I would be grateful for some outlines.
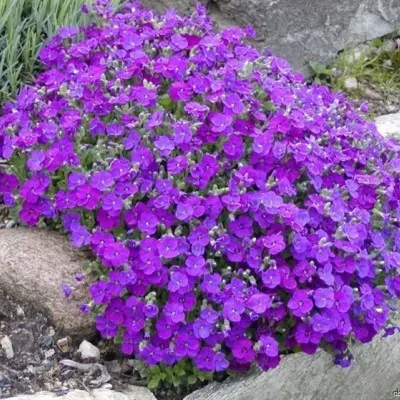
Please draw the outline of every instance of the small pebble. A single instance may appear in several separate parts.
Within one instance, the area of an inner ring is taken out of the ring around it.
[[[18,305],[16,310],[17,316],[21,317],[25,317],[25,313],[22,307]]]
[[[54,357],[55,351],[54,349],[50,349],[45,352],[45,356],[46,360],[47,358],[51,358],[53,355]]]
[[[50,336],[44,336],[41,343],[43,344],[41,345],[45,347],[49,347],[51,346],[53,342],[53,338]]]
[[[11,359],[14,357],[14,353],[11,339],[7,336],[5,336],[1,341],[0,343],[5,353],[7,359]]]
[[[105,383],[107,384],[104,384],[101,386],[102,388],[111,390],[113,389],[113,385],[109,383]]]
[[[344,85],[346,89],[350,90],[354,90],[358,88],[358,82],[356,78],[354,77],[348,77],[350,78],[346,78],[345,82],[344,80]]]
[[[78,351],[82,360],[91,359],[95,360],[99,360],[100,358],[100,350],[95,346],[91,343],[85,340],[80,344]]]
[[[5,227],[9,229],[14,227],[16,224],[16,222],[12,220],[11,220],[7,222]]]
[[[42,364],[45,369],[48,370],[51,368],[52,364],[52,362],[50,360],[46,359],[42,361]]]

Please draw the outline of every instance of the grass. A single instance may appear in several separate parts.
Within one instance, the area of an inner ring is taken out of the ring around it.
[[[36,73],[40,70],[40,64],[37,60],[38,53],[46,40],[54,35],[61,26],[82,25],[87,23],[90,17],[80,11],[82,4],[91,2],[83,0],[0,0],[0,103],[15,96],[21,85],[32,82]]]
[[[364,93],[364,88],[375,88],[385,95],[400,95],[400,44],[398,40],[400,32],[396,32],[395,34],[381,39],[376,39],[365,45],[358,50],[352,49],[348,49],[340,53],[336,59],[328,66],[310,63],[314,73],[313,80],[320,83],[326,84],[336,90],[342,90],[349,93],[354,97],[362,98]],[[355,77],[360,86],[356,89],[348,89],[346,86],[346,79]],[[391,49],[387,46],[392,44]]]

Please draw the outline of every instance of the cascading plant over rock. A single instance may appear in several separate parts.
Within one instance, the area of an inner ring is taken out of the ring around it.
[[[84,28],[64,27],[41,51],[40,58],[45,67],[33,87],[25,87],[14,102],[4,105],[0,119],[0,154],[10,165],[0,173],[0,192],[3,203],[14,211],[22,223],[32,226],[42,222],[68,232],[74,247],[90,248],[97,260],[90,264],[99,278],[90,288],[93,304],[82,306],[83,311],[96,310],[96,325],[103,338],[115,339],[124,354],[142,360],[147,366],[184,365],[200,372],[246,371],[255,363],[264,370],[278,366],[282,353],[301,351],[312,354],[320,347],[334,352],[338,365],[347,366],[351,357],[349,347],[354,338],[366,343],[385,328],[391,334],[398,328],[391,322],[400,292],[400,169],[399,144],[378,135],[375,125],[364,118],[360,110],[355,110],[342,94],[314,84],[306,84],[300,74],[292,73],[287,62],[268,53],[260,53],[245,42],[254,35],[253,29],[228,28],[216,34],[203,6],[198,6],[190,17],[181,17],[173,9],[159,16],[134,2],[115,12],[106,2],[96,2],[97,22]]]

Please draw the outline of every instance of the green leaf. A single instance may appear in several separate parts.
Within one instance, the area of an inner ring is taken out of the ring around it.
[[[194,375],[189,375],[187,378],[188,384],[190,385],[194,385],[197,381],[197,377]]]
[[[160,382],[160,381],[159,377],[155,376],[153,377],[152,377],[149,381],[147,385],[149,389],[153,389],[157,388]]]

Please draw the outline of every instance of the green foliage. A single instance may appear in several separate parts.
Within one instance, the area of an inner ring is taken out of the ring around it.
[[[336,90],[342,90],[347,92],[353,97],[363,98],[363,88],[347,90],[345,83],[348,78],[356,78],[361,87],[374,87],[386,94],[394,94],[396,95],[400,93],[400,50],[398,47],[398,38],[396,42],[390,38],[379,38],[371,41],[369,44],[357,49],[347,49],[340,53],[336,59],[329,65],[324,65],[310,62],[309,65],[313,72],[312,78],[315,82],[325,84]],[[393,41],[393,48],[390,47],[391,40]]]
[[[178,388],[179,387],[185,387],[198,385],[212,380],[213,375],[210,373],[198,371],[189,360],[183,360],[173,366],[162,364],[157,365],[150,368],[146,367],[144,363],[138,360],[134,360],[135,369],[141,376],[147,380],[147,386],[151,389],[156,389],[161,386],[165,388],[172,387]]]

